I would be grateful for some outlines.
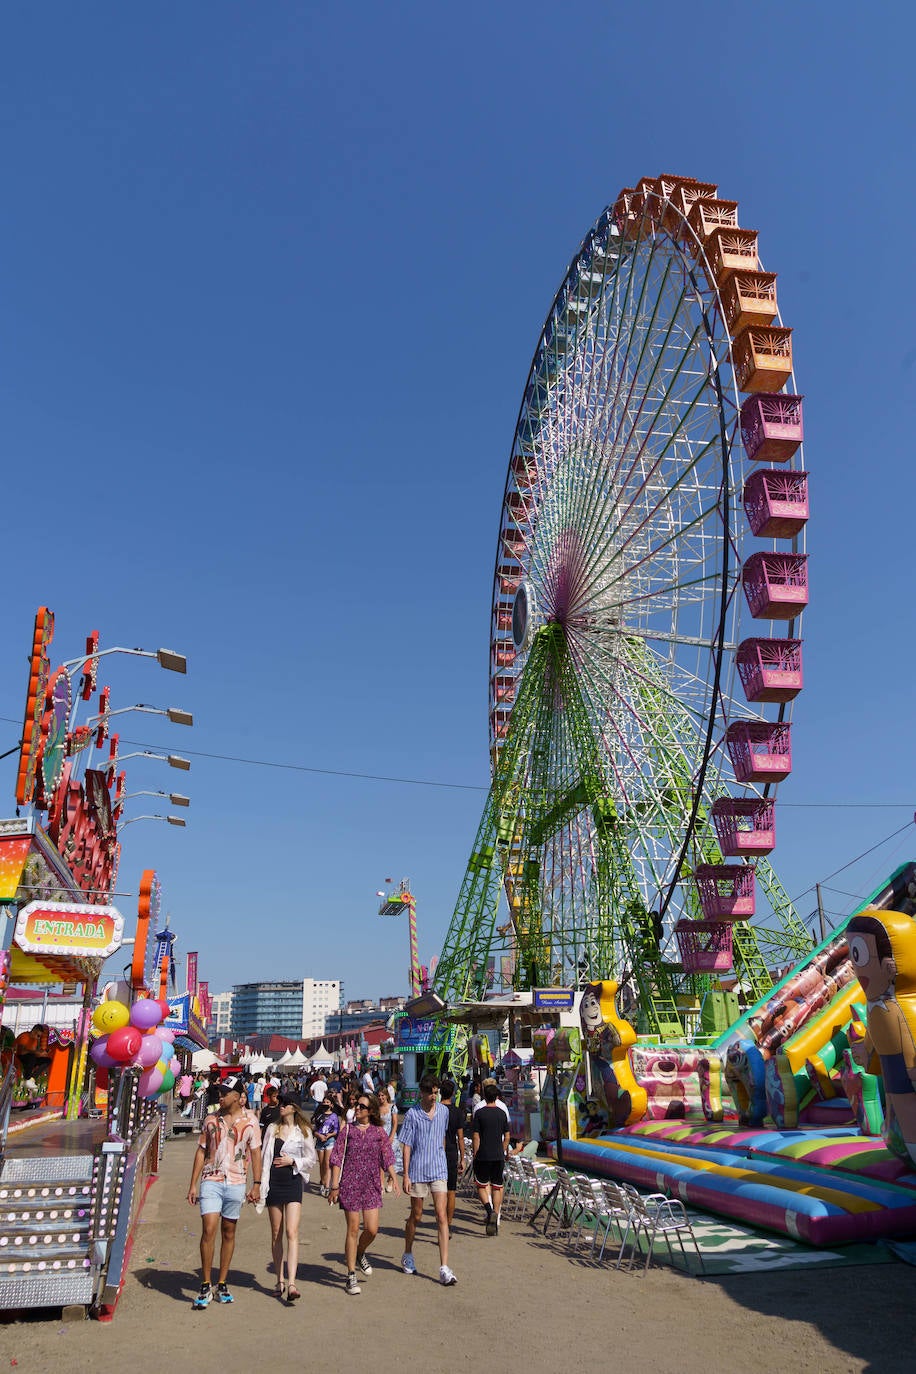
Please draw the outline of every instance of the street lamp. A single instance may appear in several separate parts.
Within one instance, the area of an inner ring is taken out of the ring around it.
[[[134,712],[157,714],[167,716],[172,723],[189,726],[193,725],[193,714],[174,707],[164,708],[156,708],[146,703],[138,703],[131,707],[120,708],[90,717],[87,723],[90,724],[122,714]]]
[[[187,657],[169,649],[161,648],[155,651],[146,651],[139,648],[113,647],[88,654],[89,659],[97,659],[112,654],[124,654],[154,658],[163,669],[183,674],[187,672]],[[83,654],[79,658],[65,662],[62,666],[69,672],[78,667],[82,668],[87,660],[87,654]]]
[[[186,828],[186,819],[169,815],[155,814],[145,814],[140,816],[134,817],[120,823],[119,830],[123,830],[127,825],[140,821],[147,820],[152,820],[163,821],[171,825]]]
[[[170,767],[184,771],[188,771],[191,766],[190,760],[180,756],[171,754],[167,755],[148,750],[136,751],[118,756],[118,763],[134,758],[140,757],[166,761]]]
[[[135,797],[143,795],[162,797],[168,798],[171,804],[178,807],[188,807],[190,804],[190,799],[182,794],[170,793],[160,790],[138,790],[124,795],[120,799],[120,804]]]

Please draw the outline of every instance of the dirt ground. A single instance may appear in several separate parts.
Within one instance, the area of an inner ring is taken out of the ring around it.
[[[387,1198],[372,1258],[375,1271],[356,1298],[343,1293],[343,1215],[316,1195],[307,1195],[303,1206],[299,1284],[303,1300],[288,1309],[272,1295],[268,1219],[247,1206],[240,1223],[231,1283],[236,1302],[195,1313],[190,1304],[197,1282],[199,1215],[184,1201],[195,1143],[184,1138],[166,1145],[162,1174],[149,1191],[121,1300],[112,1323],[66,1324],[45,1318],[0,1326],[0,1371],[14,1366],[21,1374],[59,1374],[63,1371],[105,1371],[114,1374],[193,1368],[230,1374],[290,1364],[340,1371],[396,1367],[405,1374],[442,1374],[490,1367],[535,1374],[557,1371],[633,1369],[641,1374],[753,1374],[761,1370],[911,1374],[916,1367],[916,1270],[901,1263],[696,1280],[660,1267],[641,1277],[576,1262],[526,1225],[507,1220],[497,1238],[485,1238],[476,1204],[460,1196],[450,1262],[460,1281],[452,1288],[440,1287],[433,1226],[424,1225],[414,1246],[419,1275],[408,1278],[399,1269],[405,1201]]]

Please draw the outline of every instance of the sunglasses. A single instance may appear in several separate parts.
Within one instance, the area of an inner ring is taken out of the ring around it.
[[[370,1104],[365,1102],[358,1102],[356,1105],[357,1109],[364,1110],[370,1110]]]

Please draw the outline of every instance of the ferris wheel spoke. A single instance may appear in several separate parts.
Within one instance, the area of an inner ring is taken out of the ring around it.
[[[606,581],[588,598],[576,604],[576,615],[584,612],[593,602],[616,586],[625,583],[642,570],[647,568],[663,554],[683,543],[692,530],[702,531],[711,517],[718,513],[717,505],[700,512],[692,521],[670,534],[667,539],[644,552],[638,561],[627,565],[618,573]],[[717,567],[702,577],[678,582],[653,582],[650,591],[624,598],[615,604],[619,607],[635,604],[652,596],[660,599],[669,592],[712,580],[721,581],[721,570]],[[695,559],[691,566],[698,566]]]
[[[604,449],[618,452],[616,466],[607,474],[602,473],[600,464],[591,464],[592,479],[596,489],[600,481],[605,488],[619,483],[620,472],[629,444],[629,437],[622,441],[621,434],[628,420],[630,435],[634,432],[650,392],[649,381],[658,369],[674,324],[674,311],[660,349],[655,344],[657,355],[648,379],[642,375],[642,367],[651,338],[651,324],[658,312],[664,278],[649,321],[644,328],[642,345],[634,366],[630,369],[626,395],[622,396],[621,391],[626,369],[630,361],[626,355],[619,370],[613,396],[606,391],[598,396],[594,413],[606,412],[611,415],[619,415],[616,430],[599,441]],[[631,415],[631,399],[639,383],[642,394],[635,415]],[[643,446],[647,443],[655,420],[649,423]],[[612,379],[612,368],[608,368],[605,375],[609,386]],[[587,529],[581,532],[587,537],[594,534],[595,530]],[[621,334],[617,330],[613,350]],[[676,380],[676,373],[669,384],[673,387]],[[634,337],[636,330],[632,329],[629,338]],[[670,267],[670,261],[666,266],[665,277]],[[648,278],[647,274],[644,278],[644,291]],[[639,457],[638,453],[633,461],[634,466]],[[698,326],[694,334],[700,335]]]

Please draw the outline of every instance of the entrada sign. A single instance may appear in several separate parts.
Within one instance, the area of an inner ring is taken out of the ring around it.
[[[18,915],[14,939],[19,948],[25,952],[39,956],[53,952],[104,959],[115,952],[123,941],[124,920],[117,908],[110,906],[36,901],[24,906]]]

